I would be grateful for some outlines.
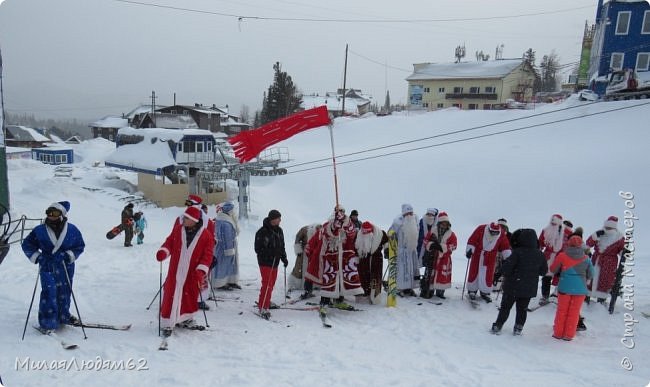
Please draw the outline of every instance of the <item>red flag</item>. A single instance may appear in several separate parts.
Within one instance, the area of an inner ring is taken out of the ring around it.
[[[270,122],[256,129],[239,133],[227,140],[233,147],[236,157],[243,163],[255,158],[261,151],[272,145],[289,138],[296,134],[312,128],[328,125],[330,121],[326,106],[321,106],[307,110]]]

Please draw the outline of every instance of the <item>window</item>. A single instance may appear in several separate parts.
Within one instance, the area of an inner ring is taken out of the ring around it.
[[[462,109],[462,104],[455,103],[451,105],[453,106],[451,107],[455,107],[461,109]]]
[[[650,66],[649,67],[650,57],[650,53],[645,52],[641,53],[641,52],[637,54],[637,59],[635,68],[637,72],[640,71],[648,71]]]
[[[469,104],[468,106],[468,110],[477,110],[478,108],[478,104]]]
[[[430,103],[425,103],[427,102],[423,103],[422,105],[424,108],[428,108],[429,104]]]
[[[184,141],[184,146],[183,144],[184,152],[187,153],[191,153],[195,152],[195,142],[191,141]]]
[[[616,28],[615,35],[626,35],[628,34],[630,18],[631,16],[631,11],[620,11],[622,12],[618,12]]]
[[[442,103],[438,103],[437,106],[438,109],[440,109],[444,108],[444,104]]]
[[[483,106],[483,110],[490,110],[492,109],[492,105],[490,104],[484,104]]]
[[[471,95],[472,94],[479,94],[480,92],[480,87],[470,87],[469,91]]]
[[[430,92],[430,88],[429,87],[425,87],[424,90],[425,93],[429,93]]]
[[[644,16],[642,26],[641,34],[650,34],[650,10],[646,10],[644,13]]]
[[[196,142],[196,152],[198,153],[202,153],[204,146],[203,148],[204,143],[202,142]]]
[[[463,87],[454,87],[453,91],[454,93],[455,94],[459,94],[463,93]]]
[[[177,146],[177,150],[178,152],[182,152],[183,150],[183,143],[181,142],[179,142]]]
[[[212,144],[211,142],[207,142],[207,152],[212,152]]]
[[[493,94],[497,91],[495,91],[495,87],[493,86],[488,86],[484,88],[484,92],[489,94]]]
[[[440,87],[439,89],[438,87],[438,93],[445,93],[445,89],[444,87]]]
[[[55,164],[58,164],[67,163],[67,155],[65,154],[58,154],[56,155],[55,156]]]
[[[624,53],[612,53],[611,58],[610,64],[610,68],[613,70],[621,70],[623,65],[623,63]]]

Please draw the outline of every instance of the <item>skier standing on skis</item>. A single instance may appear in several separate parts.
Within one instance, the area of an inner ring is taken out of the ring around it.
[[[262,318],[270,319],[271,315],[269,311],[271,303],[271,299],[273,290],[277,276],[277,269],[281,260],[286,269],[288,263],[283,232],[280,226],[281,218],[281,214],[278,210],[272,209],[264,220],[261,228],[256,232],[254,246],[261,275],[261,287],[258,302],[259,313]]]
[[[156,254],[156,259],[161,262],[170,257],[169,269],[162,290],[161,324],[163,336],[167,337],[171,335],[173,327],[178,326],[184,328],[200,330],[205,327],[197,325],[193,318],[195,312],[199,309],[197,301],[201,287],[206,283],[206,278],[213,258],[214,242],[213,233],[203,221],[200,208],[190,206],[184,211],[182,227],[177,227],[176,221],[171,232]]]
[[[215,268],[212,272],[213,279],[212,284],[213,288],[224,290],[242,289],[238,284],[239,274],[239,261],[237,239],[239,232],[238,226],[234,212],[234,205],[230,202],[226,202],[217,207],[217,214],[215,224],[215,229],[216,243],[214,253],[214,258]]]
[[[306,250],[309,258],[306,278],[321,286],[320,293],[322,306],[328,306],[332,304],[332,299],[336,300],[335,307],[344,309],[350,306],[344,303],[344,296],[354,296],[363,294],[358,273],[358,258],[355,251],[356,230],[342,207],[338,206],[334,210],[333,215],[310,240]]]
[[[70,202],[62,201],[51,204],[46,210],[46,218],[43,224],[36,226],[22,242],[22,249],[31,262],[39,265],[41,288],[38,317],[40,329],[45,333],[58,329],[61,324],[75,323],[79,320],[70,314],[69,310],[72,284],[75,270],[75,260],[84,252],[85,244],[82,235],[76,226],[68,222],[67,215],[70,209]]]
[[[604,223],[603,228],[595,232],[588,238],[586,243],[588,247],[594,247],[594,252],[591,258],[595,271],[594,278],[591,287],[591,292],[590,296],[595,297],[599,303],[604,303],[613,286],[616,279],[616,272],[619,262],[620,257],[624,250],[625,246],[624,236],[617,228],[618,218],[615,216],[610,216]]]
[[[488,303],[492,301],[490,295],[492,287],[497,254],[501,254],[506,259],[511,255],[511,248],[508,240],[506,234],[498,223],[492,222],[493,223],[480,225],[474,230],[467,242],[466,256],[470,261],[468,270],[467,283],[468,295],[471,300],[476,300],[477,291],[480,291],[481,298]]]
[[[388,237],[386,233],[378,227],[365,220],[362,224],[359,232],[357,232],[355,244],[356,252],[359,260],[358,271],[361,285],[363,289],[365,297],[369,297],[373,304],[378,302],[375,301],[381,292],[383,267],[383,249],[387,247]]]
[[[510,256],[502,262],[503,288],[503,295],[497,319],[492,325],[492,333],[498,334],[501,330],[503,325],[508,319],[512,306],[516,304],[516,316],[513,334],[520,335],[526,322],[528,306],[531,298],[537,296],[539,277],[546,275],[548,269],[545,257],[538,247],[538,240],[536,232],[532,229],[518,229],[511,237],[513,245],[515,245]]]
[[[304,226],[300,228],[295,237],[294,250],[296,257],[295,264],[289,278],[289,289],[300,289],[305,291],[300,297],[302,299],[311,298],[313,295],[313,283],[309,280],[305,278],[304,273],[306,272],[308,264],[307,260],[308,260],[305,250],[310,239],[322,226],[321,224],[316,223]]]
[[[556,255],[561,251],[563,246],[571,232],[567,230],[563,223],[563,217],[559,214],[553,214],[549,223],[541,232],[539,236],[539,246],[546,258],[548,267],[550,268]],[[549,271],[546,276],[543,277],[541,289],[542,295],[539,301],[540,306],[548,303],[551,291],[551,287],[553,280],[553,274]]]
[[[399,295],[403,297],[408,296],[416,296],[413,289],[419,286],[418,282],[420,275],[419,269],[420,263],[417,250],[418,238],[418,233],[417,218],[413,211],[413,207],[409,204],[402,204],[401,209],[402,215],[396,218],[393,222],[389,230],[394,230],[397,241],[397,287],[399,290]]]
[[[425,234],[425,239],[431,239],[427,246],[429,250],[433,249],[438,251],[438,258],[434,264],[432,273],[430,279],[430,286],[435,292],[435,294],[438,298],[445,299],[445,290],[451,287],[452,273],[452,253],[457,247],[457,238],[455,234],[451,229],[451,225],[448,214],[442,210],[437,216],[437,220],[436,227],[430,231],[434,237],[427,238]]]

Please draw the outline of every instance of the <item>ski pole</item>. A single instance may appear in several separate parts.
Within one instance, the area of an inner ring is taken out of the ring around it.
[[[64,273],[65,273],[68,285],[70,288],[71,296],[72,296],[75,308],[84,337],[84,339],[87,339],[87,337],[80,313],[78,307],[72,286],[71,280],[70,279],[65,261],[61,261],[62,265],[64,269]]]
[[[215,306],[216,307],[218,307],[217,298],[212,285],[212,276],[210,275],[209,279],[209,283],[211,295],[213,300],[214,300]]]
[[[26,320],[25,323],[21,341],[22,340],[24,340],[26,329],[30,315],[33,304],[34,298],[35,298],[35,294],[39,279],[40,275],[40,267],[37,273],[37,276],[33,291]]]
[[[470,265],[471,258],[467,260],[467,264],[465,276],[463,287],[461,295],[461,300],[463,300],[465,288],[466,286],[468,274],[469,265]]]
[[[163,286],[161,286],[153,298],[150,303],[146,308],[146,310],[149,310],[152,305],[155,301],[156,299],[159,295],[161,291],[162,287]]]
[[[199,292],[200,299],[202,304],[204,304],[204,302],[201,290],[201,284],[197,284]],[[205,309],[202,309],[206,325],[206,327],[210,327],[207,319],[207,315],[205,311]]]
[[[287,286],[286,269],[286,265],[284,268],[284,290],[285,300],[289,298],[290,298],[287,293]]]
[[[158,330],[159,338],[161,335],[161,312],[162,298],[160,295],[159,300],[158,321]],[[160,263],[159,278],[159,282],[160,286],[157,295],[160,294],[161,296],[162,284],[162,260]],[[155,301],[155,296],[154,299]]]

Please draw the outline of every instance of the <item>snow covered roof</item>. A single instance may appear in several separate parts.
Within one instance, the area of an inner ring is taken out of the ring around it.
[[[157,139],[164,141],[170,141],[178,142],[185,136],[212,136],[212,133],[205,129],[198,129],[194,128],[182,129],[154,128],[134,128],[126,126],[118,130],[118,135],[136,135],[145,137],[143,142],[151,142]]]
[[[167,142],[159,141],[153,143],[146,141],[136,144],[122,145],[104,159],[105,165],[141,172],[160,175],[163,168],[176,165],[173,155],[169,147]]]
[[[28,141],[47,142],[51,142],[52,140],[44,136],[34,129],[28,127],[16,125],[8,125],[6,127],[8,132],[11,133],[13,140],[20,141]]]
[[[103,118],[88,125],[91,127],[104,128],[120,128],[128,125],[128,120],[125,118],[114,116],[107,116]]]
[[[305,109],[310,109],[316,107],[325,105],[329,111],[341,111],[342,107],[342,97],[337,95],[336,93],[326,93],[326,96],[312,95],[303,95],[301,103],[301,107]],[[361,98],[345,98],[345,112],[349,114],[358,114],[358,106],[362,106],[370,102],[368,100]]]
[[[170,114],[164,114],[156,112],[155,117],[155,123],[158,128],[183,129],[194,129],[199,128],[197,124],[194,120],[192,116],[188,115]]]
[[[406,78],[407,81],[451,79],[464,78],[503,78],[514,70],[523,63],[522,59],[502,59],[504,60],[481,61],[454,63],[426,63],[414,64],[414,72]]]

